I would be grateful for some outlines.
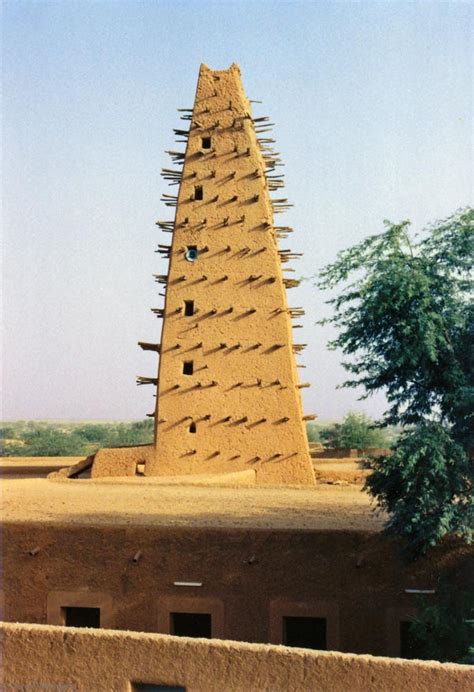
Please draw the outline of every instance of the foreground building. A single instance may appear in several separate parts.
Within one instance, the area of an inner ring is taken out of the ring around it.
[[[370,513],[370,501],[357,484],[336,486],[321,481],[315,490],[176,485],[138,480],[123,485],[114,481],[30,479],[4,479],[3,582],[5,594],[5,617],[8,621],[77,625],[268,643],[297,645],[362,654],[409,656],[411,643],[403,624],[415,614],[420,591],[435,601],[438,581],[443,574],[460,588],[468,586],[474,560],[472,549],[452,540],[413,564],[402,561],[396,543],[381,536],[382,519]]]

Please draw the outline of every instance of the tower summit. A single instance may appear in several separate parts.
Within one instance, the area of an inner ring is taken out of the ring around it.
[[[286,290],[299,283],[285,274],[286,264],[295,254],[278,248],[278,237],[285,237],[291,229],[274,225],[273,215],[288,208],[287,199],[271,199],[269,193],[282,187],[282,176],[275,173],[279,159],[271,150],[268,118],[252,118],[250,104],[243,90],[238,66],[234,64],[228,70],[214,71],[202,64],[193,109],[181,111],[182,119],[190,122],[189,130],[175,130],[176,135],[187,143],[185,152],[168,151],[176,168],[163,170],[164,177],[179,187],[178,196],[162,195],[165,205],[176,208],[175,219],[157,222],[162,231],[171,233],[171,244],[159,244],[158,251],[169,259],[169,273],[154,277],[164,291],[164,306],[152,310],[163,322],[160,344],[140,343],[143,349],[159,353],[158,377],[138,377],[138,384],[156,385],[155,434],[154,444],[149,446],[99,450],[94,459],[92,476],[210,474],[255,470],[257,484],[314,484],[314,476],[307,441],[299,384],[295,355],[303,347],[292,342],[292,320],[304,313],[300,308],[288,308]]]

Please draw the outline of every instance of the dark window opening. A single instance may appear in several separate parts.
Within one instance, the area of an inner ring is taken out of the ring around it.
[[[201,141],[201,145],[202,149],[211,149],[211,137],[202,137]]]
[[[212,638],[212,621],[211,614],[205,613],[170,613],[171,634],[178,636],[199,637],[208,638]]]
[[[322,650],[327,649],[326,618],[312,617],[295,617],[289,616],[283,618],[283,643],[288,646],[292,646],[306,648]]]
[[[197,426],[195,422],[192,422],[189,427],[189,432],[192,433],[196,433],[197,431]]]
[[[194,301],[190,300],[186,300],[185,302],[184,300],[184,315],[187,316],[193,316],[194,312]]]
[[[183,374],[186,375],[192,375],[193,373],[193,361],[184,361],[183,364]]]
[[[422,643],[412,630],[411,626],[413,622],[409,621],[400,621],[400,658],[411,659],[422,658],[423,651],[422,650]]]
[[[186,692],[186,688],[182,686],[174,686],[163,684],[165,685],[150,683],[132,683],[132,692]]]
[[[195,186],[194,191],[194,199],[197,200],[203,200],[203,187],[201,186]]]
[[[66,626],[79,627],[100,628],[100,608],[80,607],[64,607],[62,610],[64,619],[64,623]]]

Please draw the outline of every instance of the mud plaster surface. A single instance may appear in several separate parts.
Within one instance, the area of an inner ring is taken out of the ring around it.
[[[374,515],[370,498],[358,485],[338,485],[320,484],[313,488],[211,487],[195,487],[187,485],[168,485],[145,479],[95,480],[69,480],[57,482],[44,478],[4,478],[2,482],[2,516],[4,521],[25,522],[33,521],[95,525],[136,525],[275,528],[330,529],[380,531],[384,517]]]
[[[433,692],[437,690],[469,691],[473,688],[474,670],[466,666],[350,655],[333,652],[320,652],[237,642],[193,639],[150,634],[28,625],[3,624],[6,656],[5,679],[7,689],[28,690],[45,688],[37,681],[47,681],[47,687],[80,692],[110,692],[129,692],[130,680],[183,685],[190,692],[247,692],[252,689],[266,692],[318,690],[322,692],[395,692],[409,690],[415,692]],[[28,655],[34,649],[36,656]]]
[[[95,456],[91,477],[135,476],[139,464],[145,476],[221,473],[255,470],[258,485],[315,485],[303,416],[300,383],[294,355],[304,347],[293,343],[292,328],[302,309],[288,306],[286,290],[299,282],[284,272],[292,255],[286,241],[280,249],[278,241],[282,231],[273,215],[286,209],[286,202],[276,180],[266,176],[273,171],[279,155],[269,153],[266,138],[259,139],[269,126],[251,118],[251,103],[246,98],[237,64],[217,72],[201,65],[190,126],[179,140],[186,139],[182,171],[175,169],[171,174],[180,184],[175,198],[164,203],[176,209],[175,219],[167,215],[163,230],[174,232],[162,238],[161,252],[170,258],[168,273],[154,276],[165,291],[165,305],[153,309],[163,321],[160,344],[154,346],[160,355],[158,372],[144,378],[145,383],[156,385],[155,443],[147,448],[101,449]],[[194,247],[196,258],[190,263],[187,252]]]

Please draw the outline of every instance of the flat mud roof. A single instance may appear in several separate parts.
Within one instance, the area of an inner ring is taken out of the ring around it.
[[[128,526],[133,525],[166,526],[259,528],[324,530],[380,531],[384,517],[373,515],[370,497],[356,485],[338,486],[322,484],[312,488],[222,487],[207,487],[157,484],[143,479],[124,482],[107,482],[88,480],[73,480],[55,481],[45,478],[17,478],[2,479],[3,503],[2,517],[4,522],[24,523],[35,522],[62,524]]]

